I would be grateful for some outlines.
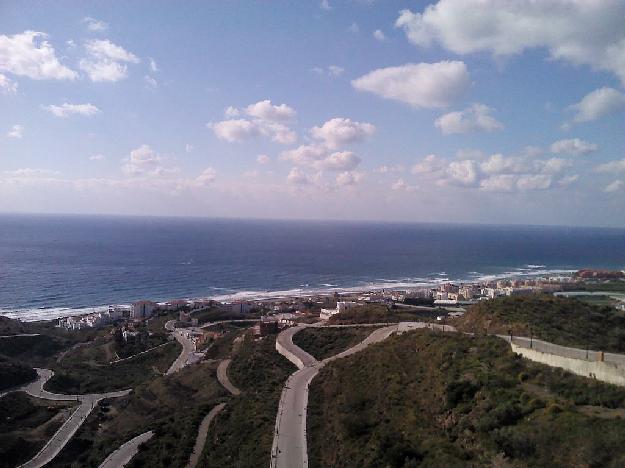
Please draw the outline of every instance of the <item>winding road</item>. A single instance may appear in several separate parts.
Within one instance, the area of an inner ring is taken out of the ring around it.
[[[50,392],[43,389],[44,385],[54,374],[52,370],[36,368],[38,376],[37,380],[19,388],[13,391],[22,391],[34,397],[51,400],[64,401],[69,401],[73,400],[81,403],[78,407],[36,455],[30,460],[18,468],[38,468],[43,466],[55,458],[72,437],[101,399],[121,397],[129,394],[131,390],[112,392],[97,394],[73,395],[59,394]]]
[[[399,325],[395,324],[374,330],[365,340],[338,354],[320,362],[293,343],[292,336],[307,326],[292,327],[279,334],[276,343],[276,349],[300,369],[288,378],[281,395],[274,433],[270,468],[287,468],[308,467],[306,436],[306,415],[309,386],[312,380],[326,363],[357,353],[372,344],[382,341],[398,331]]]
[[[119,468],[123,467],[130,462],[131,459],[138,453],[139,447],[142,443],[147,442],[154,435],[152,431],[148,431],[135,437],[122,445],[115,451],[109,455],[99,467],[100,468]]]

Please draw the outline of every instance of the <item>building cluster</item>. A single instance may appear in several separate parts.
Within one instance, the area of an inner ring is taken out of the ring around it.
[[[124,306],[109,306],[108,310],[100,311],[84,315],[66,317],[59,319],[58,326],[70,330],[78,330],[86,328],[94,328],[109,325],[121,320],[129,316],[131,310],[130,307]]]
[[[345,312],[347,310],[351,309],[359,304],[357,302],[347,301],[337,301],[336,308],[330,309],[322,308],[320,313],[320,317],[322,320],[326,320],[335,315],[339,313]]]

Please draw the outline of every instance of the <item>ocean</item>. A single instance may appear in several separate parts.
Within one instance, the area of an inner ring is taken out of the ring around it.
[[[583,267],[625,269],[625,229],[357,222],[239,220],[90,216],[0,215],[0,314],[27,320],[46,319],[95,310],[109,304],[125,304],[142,299],[212,298],[219,299],[272,296],[344,289],[400,288],[448,281],[473,281],[485,278],[532,275],[572,271]]]

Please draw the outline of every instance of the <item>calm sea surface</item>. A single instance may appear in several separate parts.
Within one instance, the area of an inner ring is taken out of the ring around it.
[[[83,309],[115,303],[122,304],[145,298],[160,300],[179,298],[276,295],[286,292],[330,290],[337,288],[397,287],[448,280],[475,280],[483,277],[533,274],[577,269],[583,267],[625,268],[625,229],[370,223],[104,217],[0,215],[0,314],[29,319],[54,317],[71,313],[66,309]]]

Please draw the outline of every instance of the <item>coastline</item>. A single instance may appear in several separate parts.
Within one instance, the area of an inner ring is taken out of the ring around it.
[[[295,300],[305,297],[315,296],[320,297],[329,296],[337,293],[341,295],[361,294],[386,290],[390,291],[434,287],[444,283],[467,284],[475,284],[500,280],[520,278],[527,279],[558,275],[569,276],[578,269],[548,269],[543,265],[532,265],[528,264],[514,270],[504,272],[500,274],[484,274],[477,272],[469,272],[470,276],[461,279],[449,278],[445,272],[433,273],[429,278],[405,278],[394,280],[389,279],[353,286],[341,287],[329,284],[317,288],[304,287],[271,291],[249,290],[239,291],[227,294],[180,298],[170,298],[156,301],[161,302],[172,300],[201,301],[212,300],[220,302],[251,301],[260,301],[273,302],[287,300]],[[45,321],[50,321],[65,317],[91,314],[108,310],[110,304],[103,304],[76,308],[68,307],[20,309],[0,309],[0,316],[16,319],[26,322]],[[142,297],[135,300],[150,299],[155,299]],[[130,306],[131,304],[118,304],[120,306]]]

